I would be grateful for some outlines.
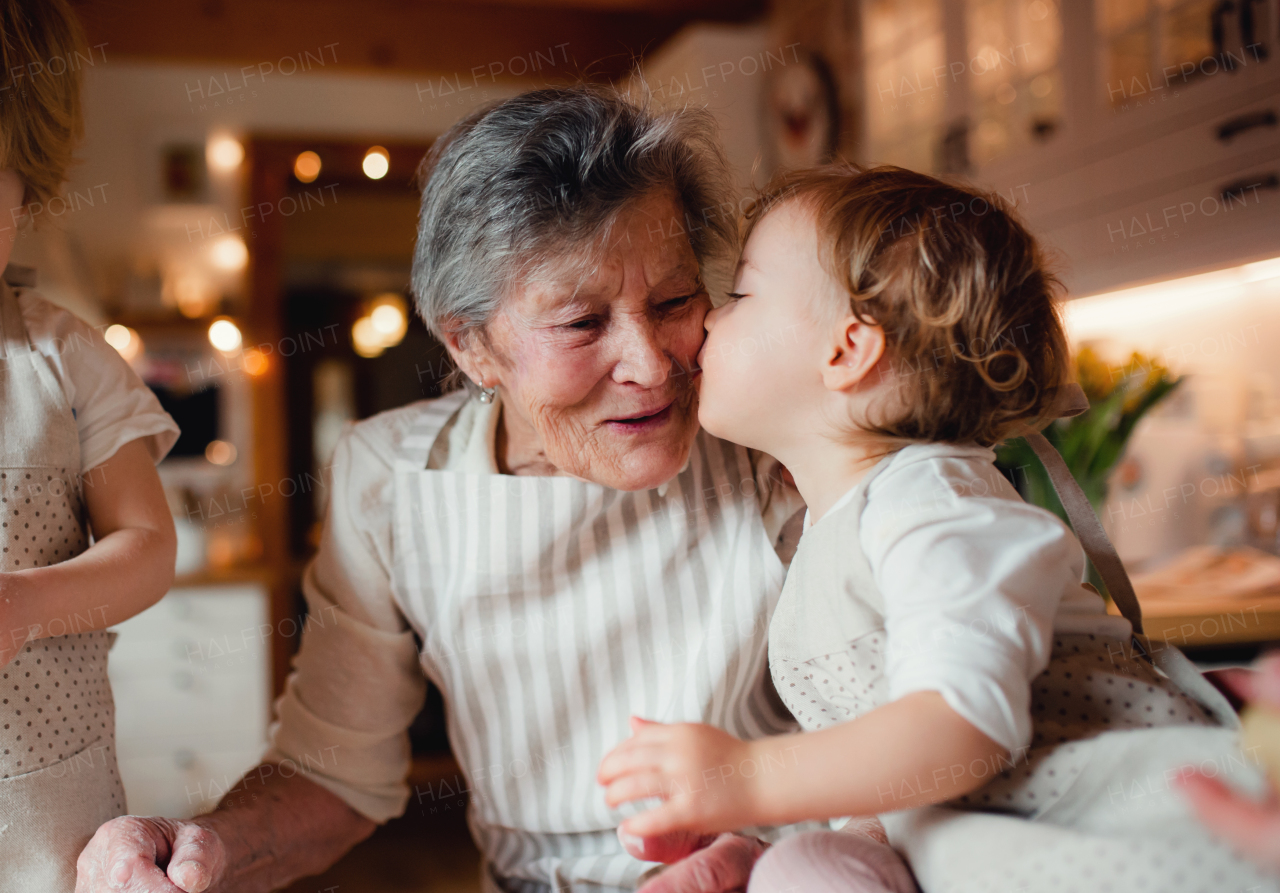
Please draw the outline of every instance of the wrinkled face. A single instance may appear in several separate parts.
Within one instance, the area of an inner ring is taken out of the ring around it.
[[[487,347],[470,338],[461,366],[475,380],[499,388],[503,403],[505,436],[514,439],[531,435],[539,442],[547,461],[569,474],[621,490],[652,488],[674,477],[685,464],[698,428],[695,357],[704,338],[703,321],[711,305],[689,240],[676,222],[685,218],[675,197],[662,191],[641,199],[621,214],[604,249],[589,270],[577,268],[557,280],[520,283],[487,328]]]

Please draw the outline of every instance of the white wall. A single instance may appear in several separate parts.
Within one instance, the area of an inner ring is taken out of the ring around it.
[[[762,111],[766,73],[756,60],[766,46],[765,26],[739,26],[701,24],[687,26],[644,63],[643,76],[656,101],[666,107],[699,106],[709,109],[720,124],[722,140],[740,192],[746,195],[763,151]],[[760,180],[762,172],[756,172],[755,179]]]
[[[84,101],[86,136],[77,156],[82,159],[66,188],[67,206],[53,205],[44,216],[49,222],[35,233],[20,237],[14,260],[40,267],[41,288],[50,298],[99,323],[103,317],[98,302],[123,288],[132,275],[149,273],[176,244],[192,243],[185,226],[225,211],[235,217],[239,204],[239,177],[210,175],[210,206],[163,205],[159,156],[164,146],[180,143],[203,145],[214,132],[293,134],[346,138],[429,139],[477,105],[519,93],[534,83],[485,84],[458,93],[455,73],[395,77],[322,70],[313,62],[309,71],[245,78],[240,66],[192,66],[100,61],[85,68]],[[452,93],[441,79],[454,82]]]
[[[1280,258],[1067,303],[1064,314],[1074,342],[1092,342],[1113,361],[1121,361],[1134,349],[1162,362],[1187,380],[1172,397],[1138,425],[1126,453],[1131,474],[1114,476],[1105,518],[1122,559],[1144,569],[1160,565],[1188,546],[1208,542],[1231,545],[1241,538],[1245,493],[1263,470],[1280,462],[1280,290]]]
[[[160,179],[162,149],[173,144],[202,145],[215,133],[303,135],[343,138],[430,139],[475,107],[540,85],[533,81],[483,84],[466,90],[470,75],[447,72],[412,77],[362,74],[326,69],[312,61],[308,72],[255,74],[235,64],[198,66],[98,60],[84,69],[85,138],[62,205],[50,205],[40,229],[20,236],[13,259],[39,268],[41,289],[51,299],[96,323],[103,322],[102,300],[118,298],[175,264],[208,249],[208,240],[190,234],[211,217],[239,213],[240,175],[211,173],[208,205],[164,203]],[[741,194],[746,195],[763,150],[761,112],[765,75],[751,62],[765,47],[763,26],[694,25],[684,30],[647,61],[643,73],[661,103],[704,105],[716,115]],[[223,274],[218,286],[233,294],[240,286],[236,276]]]

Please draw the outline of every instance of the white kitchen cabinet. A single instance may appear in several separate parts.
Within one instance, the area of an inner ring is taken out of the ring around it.
[[[1035,232],[1067,259],[1066,279],[1073,294],[1095,293],[1127,284],[1169,278],[1280,254],[1280,66],[1274,61],[1156,94],[1152,105],[1121,111],[1099,108],[1100,123],[1040,152],[1010,159],[979,172],[974,179],[1006,194],[1018,191],[1020,208]]]
[[[1089,3],[1062,3],[1066,114],[1061,131],[1042,143],[1002,157],[971,171],[975,182],[1019,199],[1019,208],[1038,236],[1061,256],[1063,276],[1073,297],[1126,285],[1174,277],[1280,255],[1280,69],[1274,0],[1252,2],[1256,46],[1241,47],[1237,17],[1223,19],[1224,52],[1213,53],[1210,6],[1196,0],[1157,5],[1130,0],[1114,5],[1099,1],[1096,17]],[[1137,11],[1121,17],[1118,5]]]
[[[116,707],[116,733],[120,770],[131,813],[188,817],[210,809],[247,769],[255,765],[264,750],[270,706],[271,628],[267,588],[253,583],[176,587],[155,606],[115,628],[119,636],[110,655],[109,670]]]
[[[1013,199],[1037,236],[1058,254],[1058,265],[1072,297],[1280,255],[1280,38],[1276,0],[1246,0],[1225,6],[1210,0],[1062,0],[911,0],[905,3],[862,0],[867,138],[861,160],[896,163],[961,177]]]

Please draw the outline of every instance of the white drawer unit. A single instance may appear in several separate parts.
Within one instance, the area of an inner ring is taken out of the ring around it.
[[[175,588],[155,606],[115,628],[119,636],[110,654],[109,671],[116,705],[117,749],[130,813],[188,817],[209,810],[261,756],[265,745],[270,706],[271,628],[267,588],[253,583]]]
[[[1094,27],[1101,18],[1134,4],[1057,3],[1064,22],[1063,60],[1068,100],[1065,126],[1052,138],[997,159],[974,172],[972,180],[1014,200],[1035,234],[1059,254],[1055,264],[1074,297],[1256,261],[1280,255],[1280,64],[1275,37],[1276,3],[1266,3],[1264,48],[1252,53],[1235,45],[1241,31],[1232,17],[1224,45],[1234,62],[1225,67],[1222,54],[1205,56],[1197,66],[1155,67],[1113,83],[1105,72],[1105,44]],[[1152,15],[1164,15],[1176,3],[1143,4]],[[1208,17],[1194,19],[1194,29],[1209,29]]]
[[[1141,143],[1133,147],[1115,139],[1097,147],[1097,157],[1075,168],[1049,174],[1025,189],[1031,198],[1024,211],[1034,227],[1069,260],[1068,278],[1077,294],[1097,292],[1125,284],[1166,278],[1280,254],[1280,95],[1280,79],[1265,85],[1270,95],[1262,100],[1237,95],[1224,97],[1220,112],[1198,109],[1196,114],[1161,122],[1164,128],[1152,126]]]

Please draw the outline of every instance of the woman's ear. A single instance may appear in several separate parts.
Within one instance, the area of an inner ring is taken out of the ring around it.
[[[822,370],[823,383],[831,391],[844,391],[862,382],[871,372],[884,355],[886,344],[885,334],[880,326],[863,321],[856,316],[851,315],[837,323],[832,330],[833,336]]]
[[[477,337],[476,333],[461,329],[449,329],[444,334],[444,345],[455,365],[472,381],[481,386],[492,386],[490,379],[495,378],[490,370],[493,364],[491,355],[486,349],[482,338]]]

